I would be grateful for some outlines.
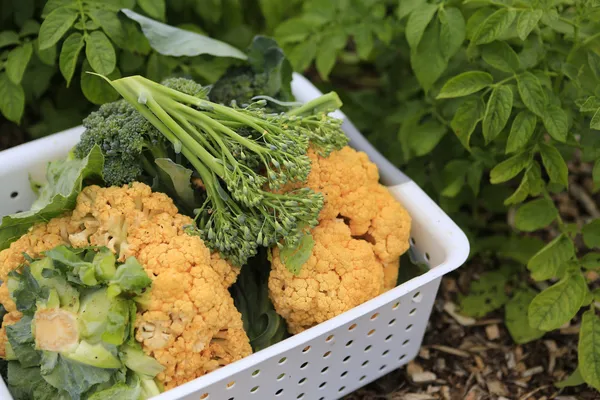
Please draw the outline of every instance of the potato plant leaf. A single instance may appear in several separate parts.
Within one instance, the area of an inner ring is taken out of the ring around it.
[[[302,267],[311,256],[314,245],[314,240],[311,234],[306,233],[299,242],[296,247],[284,247],[280,252],[280,260],[290,272],[296,275],[300,273]]]
[[[595,311],[592,309],[585,312],[582,317],[578,348],[579,370],[586,383],[600,391],[600,318],[596,315]]]
[[[531,302],[535,297],[537,292],[532,289],[527,287],[517,289],[512,298],[506,303],[505,310],[505,324],[513,340],[519,344],[524,344],[540,338],[546,333],[544,331],[530,327],[528,320],[528,309]]]
[[[563,234],[554,239],[530,259],[527,266],[531,273],[534,280],[541,281],[555,277],[558,273],[561,266],[575,255],[575,249],[572,240],[567,236]]]

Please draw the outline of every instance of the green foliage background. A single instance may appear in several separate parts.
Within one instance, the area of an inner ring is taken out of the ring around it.
[[[472,246],[471,259],[486,266],[487,271],[460,301],[462,313],[478,317],[504,307],[506,326],[517,344],[534,340],[576,318],[580,320],[579,367],[562,386],[586,383],[600,390],[600,319],[597,313],[600,290],[587,282],[586,271],[600,269],[600,220],[569,221],[556,209],[555,195],[568,190],[570,178],[568,163],[575,160],[593,164],[592,175],[595,186],[600,183],[600,0],[204,0],[50,0],[0,0],[0,111],[6,119],[17,122],[33,138],[76,125],[93,106],[117,98],[100,80],[91,80],[84,72],[91,70],[111,76],[141,74],[157,80],[173,74],[190,76],[204,83],[212,83],[234,60],[207,56],[173,58],[153,52],[138,25],[117,11],[124,6],[156,19],[244,48],[257,33],[275,36],[296,70],[306,74],[323,89],[335,89],[345,102],[344,111],[368,138],[434,198],[469,235]]]

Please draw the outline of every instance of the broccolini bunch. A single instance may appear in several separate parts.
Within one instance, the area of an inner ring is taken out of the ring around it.
[[[244,108],[230,107],[208,101],[202,86],[183,78],[172,79],[162,85],[139,76],[133,76],[109,82],[127,103],[104,105],[96,115],[85,120],[87,129],[76,149],[78,155],[85,154],[93,144],[99,144],[109,159],[118,155],[123,161],[113,169],[104,172],[108,184],[119,184],[142,179],[132,177],[134,169],[143,171],[142,178],[161,179],[151,159],[168,157],[190,169],[201,182],[203,195],[195,208],[197,226],[189,227],[188,232],[200,235],[210,248],[217,251],[234,264],[242,265],[257,252],[257,246],[296,246],[307,230],[315,226],[323,203],[323,196],[307,188],[299,188],[282,194],[274,192],[286,185],[305,181],[311,168],[307,154],[309,143],[324,155],[347,144],[340,121],[327,115],[341,105],[336,93],[330,93],[287,113],[276,114],[265,111],[265,100],[255,102]],[[109,161],[107,170],[114,165]]]

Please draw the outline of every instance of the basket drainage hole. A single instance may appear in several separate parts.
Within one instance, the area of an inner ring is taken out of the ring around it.
[[[388,341],[394,336],[391,334],[389,335],[385,338],[385,341]]]
[[[409,341],[409,339],[405,340],[402,344],[402,346],[404,346],[408,345]]]
[[[389,326],[393,326],[395,324],[396,320],[397,319],[393,319],[389,321],[388,324]]]
[[[372,320],[378,319],[377,318],[379,315],[379,313],[377,313],[373,314],[370,318]]]
[[[348,347],[350,347],[352,345],[353,341],[354,340],[351,340],[347,342],[345,346]]]
[[[343,360],[344,364],[345,363],[350,360],[351,356],[346,356]]]
[[[15,191],[10,194],[10,198],[13,199],[17,198],[19,194],[19,193]]]
[[[399,305],[400,307],[400,302],[397,302],[392,306],[392,310],[394,310],[398,309]]]
[[[348,329],[349,331],[353,331],[357,326],[357,324],[352,324]]]
[[[343,392],[346,388],[347,387],[344,386],[340,387],[339,392]]]
[[[230,381],[232,382],[227,383],[226,387],[228,388],[226,389],[230,389],[234,387],[235,385],[235,381]]]
[[[398,359],[400,361],[404,360],[406,358],[406,354],[401,355]]]
[[[410,324],[406,327],[406,331],[410,331],[412,329],[413,325],[411,324]]]
[[[365,347],[364,352],[368,352],[372,347],[372,345],[369,345]]]
[[[323,358],[327,358],[331,355],[331,351],[327,351],[327,352],[323,354]]]
[[[410,316],[412,316],[416,313],[417,309],[415,308],[413,308],[409,313]]]
[[[413,246],[417,245],[416,244],[416,242],[414,238],[412,236],[410,239],[410,244]]]
[[[258,391],[259,390],[259,386],[257,386],[253,387],[250,391],[252,392],[250,393],[254,393]]]
[[[341,375],[341,378],[344,378],[348,373],[348,371],[344,371]]]
[[[286,357],[284,357],[282,358],[277,362],[281,365],[284,364],[286,362],[287,358]]]
[[[283,389],[279,389],[275,394],[276,396],[280,396],[283,392]]]
[[[320,389],[324,388],[326,386],[327,382],[322,382],[319,386]]]
[[[304,397],[304,393],[302,393],[298,395],[297,398],[298,399],[302,399]]]
[[[430,255],[427,253],[425,253],[425,260],[429,262],[430,260]]]
[[[373,329],[369,331],[367,335],[368,336],[372,336],[376,331],[377,330]]]
[[[204,400],[209,398],[209,394],[207,393],[205,393],[200,396],[200,400]]]
[[[334,335],[330,335],[326,338],[326,342],[330,342],[332,339],[333,341]]]
[[[364,366],[368,365],[369,361],[367,360],[362,363],[362,367],[366,367]]]
[[[389,350],[385,350],[382,354],[382,356],[386,356],[389,352]]]
[[[421,292],[416,292],[413,296],[412,300],[414,301],[412,302],[418,303],[422,301],[422,296]]]
[[[384,370],[387,366],[388,365],[382,365],[379,369],[380,371]]]
[[[327,372],[329,368],[330,367],[325,367],[321,370],[321,374],[323,374]]]
[[[306,368],[309,363],[308,362],[304,362],[300,367],[302,369]]]
[[[260,374],[260,370],[255,370],[252,374],[253,377],[255,377],[259,375]]]
[[[285,373],[281,373],[277,378],[278,381],[282,380],[285,376]]]
[[[302,353],[307,353],[309,350],[310,352],[311,346],[306,346],[302,351]]]
[[[364,381],[362,380],[366,379],[366,375],[364,375],[360,377],[359,381]]]
[[[299,380],[298,385],[301,385],[305,383],[307,379],[308,378],[303,378]]]

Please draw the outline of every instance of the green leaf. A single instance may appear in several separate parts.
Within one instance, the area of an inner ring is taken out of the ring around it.
[[[516,16],[516,11],[513,9],[501,8],[492,14],[483,21],[476,31],[472,40],[474,44],[479,45],[493,42],[502,36],[505,32],[512,24]]]
[[[467,173],[467,182],[469,186],[472,190],[476,197],[478,196],[480,191],[481,182],[483,175],[484,170],[482,165],[479,163],[474,163],[471,167]]]
[[[579,370],[583,378],[587,384],[593,387],[597,390],[600,390],[600,320],[593,309],[587,311],[583,314],[582,319],[579,337],[578,350]]]
[[[296,247],[284,247],[280,252],[280,260],[285,266],[287,270],[296,275],[297,275],[301,272],[301,268],[311,256],[314,245],[314,240],[311,234],[307,233],[301,239]]]
[[[76,199],[82,188],[84,179],[96,176],[102,176],[104,159],[99,147],[95,146],[85,158],[79,159],[60,160],[50,163],[46,171],[48,183],[43,186],[39,197],[29,211],[19,213],[3,217],[0,224],[0,249],[5,249],[15,240],[22,236],[34,224],[41,221],[46,221],[67,211],[74,207]]]
[[[413,10],[408,19],[405,30],[406,39],[411,49],[416,49],[422,39],[422,38],[427,27],[431,21],[439,6],[427,3],[426,3]]]
[[[520,39],[524,41],[538,24],[543,14],[543,10],[525,10],[520,13],[518,18],[517,25],[517,33]]]
[[[396,10],[397,19],[401,19],[409,15],[413,11],[426,3],[426,0],[400,0],[398,7]]]
[[[529,261],[527,267],[531,272],[532,277],[537,281],[541,281],[556,277],[561,266],[575,255],[575,249],[572,240],[567,236],[563,234],[554,239],[532,257]]]
[[[587,224],[582,228],[583,239],[586,246],[590,248],[600,248],[600,219],[595,219]]]
[[[54,67],[56,59],[57,51],[57,46],[55,45],[50,47],[43,50],[39,50],[39,37],[34,42],[34,49],[37,56],[42,63],[46,65]]]
[[[39,44],[41,51],[56,44],[71,27],[78,17],[78,13],[73,9],[65,7],[61,7],[55,9],[49,13],[40,28],[39,35]]]
[[[86,37],[86,56],[87,60],[94,71],[100,74],[105,75],[112,73],[116,66],[116,58],[115,49],[106,35],[100,31],[94,31]]]
[[[524,169],[525,169],[530,162],[530,156],[528,152],[521,152],[496,165],[490,172],[490,182],[493,184],[503,183],[515,177]]]
[[[523,265],[526,265],[532,256],[544,247],[545,243],[540,239],[535,237],[519,236],[514,236],[506,240],[504,240],[502,245],[498,252],[498,255],[503,258],[507,258],[515,261]]]
[[[357,53],[360,59],[367,61],[374,47],[374,43],[373,36],[371,28],[366,24],[360,24],[352,33],[356,48]]]
[[[522,231],[531,232],[546,227],[556,219],[558,215],[558,211],[552,201],[545,198],[541,198],[529,202],[520,207],[517,211],[515,217],[515,224],[516,228]]]
[[[594,96],[589,96],[581,105],[579,108],[579,111],[584,112],[596,112],[600,106],[600,99]]]
[[[527,287],[517,289],[512,298],[507,303],[505,307],[505,324],[513,340],[518,344],[524,344],[541,338],[546,332],[530,327],[528,320],[528,309],[532,300],[534,299],[537,292]]]
[[[19,36],[16,32],[7,30],[5,31],[0,32],[0,48],[2,48],[8,46],[19,44],[20,40]]]
[[[74,32],[64,41],[59,58],[59,66],[62,74],[66,81],[67,86],[68,88],[76,68],[79,55],[84,45],[83,35],[78,32]]]
[[[451,122],[451,127],[463,146],[468,150],[470,147],[470,138],[478,122],[482,120],[485,114],[485,105],[481,98],[471,98],[463,102],[456,111]]]
[[[24,73],[31,58],[33,51],[33,46],[31,42],[27,42],[9,52],[5,67],[6,74],[13,83],[18,84],[21,82]]]
[[[438,17],[441,24],[440,41],[441,49],[446,59],[449,59],[457,53],[461,47],[466,37],[466,32],[465,21],[461,11],[457,8],[453,7],[444,7],[439,10]]]
[[[562,389],[568,387],[575,387],[584,384],[585,382],[583,378],[579,369],[578,367],[574,372],[565,379],[561,381],[556,383],[555,386]]]
[[[494,89],[488,101],[485,114],[482,125],[484,138],[488,143],[495,139],[505,127],[511,114],[513,102],[513,93],[509,86],[499,86]]]
[[[517,78],[517,86],[522,100],[528,109],[538,116],[543,118],[545,113],[547,101],[548,102],[546,94],[538,78],[530,72],[526,72]]]
[[[434,20],[427,28],[421,40],[417,49],[412,51],[410,59],[412,69],[417,79],[421,86],[426,92],[430,90],[433,85],[445,71],[448,65],[448,61],[444,57],[440,49],[440,21]]]
[[[582,267],[587,270],[596,270],[600,268],[600,253],[596,252],[590,252],[580,258],[580,262]]]
[[[80,81],[81,89],[86,98],[91,102],[99,105],[117,100],[119,98],[119,94],[114,90],[110,84],[100,77],[87,73],[88,72],[94,72],[86,59],[82,66]],[[122,77],[118,68],[114,68],[113,72],[106,77],[112,80]]]
[[[506,205],[517,204],[522,202],[529,196],[537,196],[541,193],[545,186],[545,184],[541,176],[541,169],[538,163],[534,161],[527,169],[519,186],[513,194],[503,202]]]
[[[8,77],[6,73],[0,73],[0,111],[7,119],[16,123],[19,123],[24,112],[25,100],[25,95],[23,89],[20,85],[13,83]]]
[[[460,312],[465,315],[476,318],[480,318],[501,307],[509,300],[506,294],[505,287],[507,283],[507,277],[499,271],[492,271],[484,274],[478,279],[471,281],[470,287],[467,296],[460,296],[459,300]]]
[[[140,15],[128,9],[123,9],[122,12],[131,19],[139,23],[145,36],[154,50],[163,55],[179,57],[184,56],[192,57],[202,54],[208,54],[220,57],[231,57],[241,59],[246,59],[247,57],[245,53],[223,42],[189,31],[170,26]]]
[[[600,183],[600,159],[597,159],[594,164],[592,174],[593,181],[596,185]]]
[[[322,79],[326,80],[335,64],[339,52],[345,47],[347,40],[346,33],[342,30],[332,32],[322,40],[318,47],[316,55],[316,67],[318,72]]]
[[[491,66],[503,72],[517,72],[520,68],[520,62],[518,56],[511,46],[504,42],[497,41],[483,46],[482,49],[482,57],[485,62]]]
[[[590,128],[597,130],[600,130],[600,108],[598,108],[594,114],[590,123]]]
[[[546,289],[540,293],[532,300],[528,310],[529,321],[530,327],[545,331],[551,331],[559,328],[574,317],[581,307],[585,299],[587,291],[587,285],[585,279],[580,271],[569,273],[557,283]]]
[[[58,8],[68,6],[76,5],[77,4],[73,1],[75,0],[49,0],[45,3],[41,16],[42,18],[46,18],[51,12]]]
[[[184,167],[168,158],[157,158],[155,161],[156,165],[169,176],[173,189],[179,198],[189,207],[194,208],[195,200],[194,192],[191,186],[191,177],[193,171]]]
[[[508,154],[521,150],[525,147],[533,135],[537,122],[537,117],[528,111],[521,111],[515,118],[512,124],[510,133],[508,138],[505,152]]]
[[[462,97],[475,93],[493,84],[493,76],[487,73],[480,71],[469,71],[458,75],[450,79],[445,83],[437,97],[438,99]]]
[[[140,7],[149,17],[163,21],[165,20],[165,15],[166,7],[165,0],[137,0],[137,2]]]
[[[600,55],[599,55],[593,51],[589,51],[587,55],[588,57],[588,64],[592,72],[596,78],[596,79],[600,79]]]
[[[36,21],[31,19],[26,21],[19,32],[19,36],[24,37],[38,34],[40,28],[40,24]]]
[[[106,34],[110,38],[116,43],[119,48],[124,40],[128,40],[125,37],[125,33],[123,25],[116,14],[107,10],[101,9],[92,9],[89,13],[90,18],[100,26]]]
[[[560,107],[553,104],[546,106],[544,114],[542,118],[544,125],[551,137],[560,142],[565,142],[567,137],[568,131],[568,121],[567,116],[564,110]]]
[[[440,141],[447,131],[447,127],[436,121],[428,121],[417,126],[411,134],[410,145],[416,156],[422,156],[431,152]]]
[[[552,182],[560,184],[566,187],[568,186],[568,169],[567,165],[559,151],[554,147],[544,143],[539,143],[543,164]]]

